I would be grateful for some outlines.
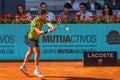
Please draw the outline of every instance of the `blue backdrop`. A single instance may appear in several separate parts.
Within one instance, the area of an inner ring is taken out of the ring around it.
[[[61,26],[57,28],[57,30],[51,33],[41,36],[39,42],[41,53],[40,59],[43,60],[79,60],[83,59],[83,52],[86,51],[117,51],[118,56],[117,57],[119,60],[120,58],[120,25],[118,24],[68,24],[64,25],[58,25]],[[23,60],[27,51],[27,46],[24,42],[24,36],[29,29],[30,27],[30,25],[26,24],[1,24],[0,27],[0,60]],[[49,26],[45,25],[44,25],[43,30],[47,30]],[[30,59],[33,60],[34,58],[34,53]]]

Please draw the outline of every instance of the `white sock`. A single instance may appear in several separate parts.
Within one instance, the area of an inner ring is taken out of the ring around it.
[[[36,70],[39,70],[38,64],[36,67]]]
[[[24,61],[22,66],[25,66],[26,64]]]

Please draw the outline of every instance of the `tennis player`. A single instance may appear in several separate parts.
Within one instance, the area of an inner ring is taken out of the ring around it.
[[[26,35],[25,39],[25,43],[29,46],[28,49],[28,50],[25,57],[24,61],[21,67],[20,68],[21,71],[27,75],[28,75],[27,68],[26,69],[26,64],[33,53],[35,53],[35,60],[34,58],[35,63],[35,67],[34,74],[39,77],[44,77],[40,72],[39,68],[38,64],[39,66],[39,61],[40,51],[38,42],[39,40],[39,36],[43,35],[47,33],[52,32],[56,29],[55,26],[54,26],[49,22],[46,20],[46,11],[42,10],[39,10],[38,12],[38,16],[35,18],[34,19],[31,23],[30,30]],[[45,31],[42,31],[43,24],[45,24],[45,23],[51,28]]]

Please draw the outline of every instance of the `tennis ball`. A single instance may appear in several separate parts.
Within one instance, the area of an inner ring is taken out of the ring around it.
[[[69,28],[67,26],[66,31],[69,31]]]

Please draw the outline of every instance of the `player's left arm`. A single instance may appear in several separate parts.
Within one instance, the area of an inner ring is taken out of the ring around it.
[[[46,22],[46,23],[52,30],[56,30],[56,27],[51,24],[50,22]]]

